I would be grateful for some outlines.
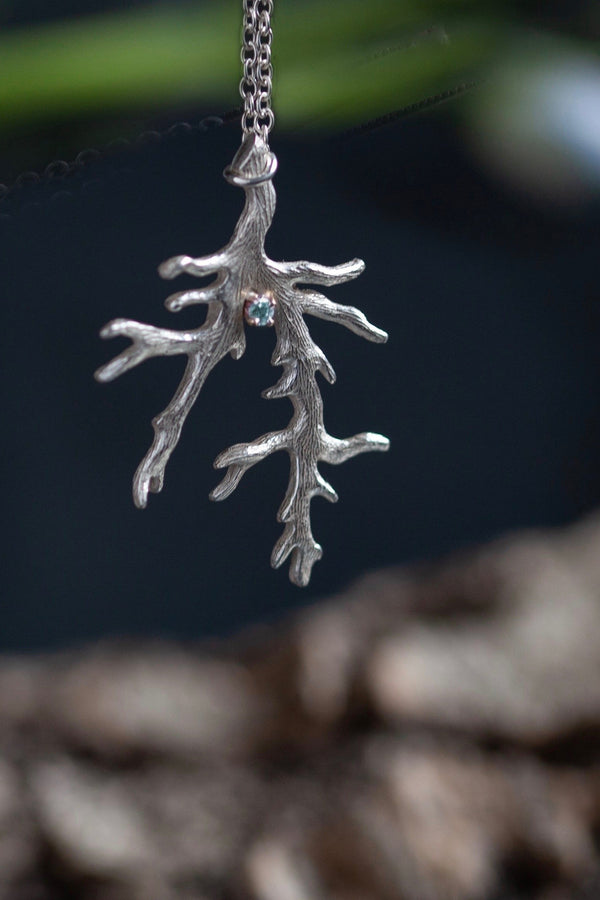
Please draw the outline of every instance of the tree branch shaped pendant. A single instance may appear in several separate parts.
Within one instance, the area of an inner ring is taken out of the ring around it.
[[[133,490],[134,502],[140,508],[147,506],[148,494],[162,490],[166,465],[179,440],[184,423],[210,371],[229,353],[237,360],[244,354],[246,340],[244,322],[251,326],[274,326],[277,340],[271,363],[284,369],[278,384],[262,393],[266,399],[289,398],[294,408],[288,427],[231,447],[216,457],[215,468],[227,470],[221,483],[211,492],[211,500],[223,500],[233,492],[247,470],[276,451],[286,450],[290,458],[290,477],[287,492],[277,515],[285,527],[272,552],[271,565],[279,568],[291,555],[290,580],[301,587],[308,584],[314,563],[322,557],[322,549],[312,536],[310,502],[318,495],[335,502],[338,495],[318,470],[319,461],[337,465],[364,451],[387,451],[390,442],[381,435],[366,432],[341,440],[328,435],[323,422],[323,403],[316,376],[318,371],[332,384],[336,374],[323,352],[312,339],[303,316],[310,315],[342,325],[370,341],[385,343],[388,334],[369,323],[360,310],[332,302],[320,293],[299,285],[336,285],[359,277],[365,266],[359,258],[333,268],[305,261],[277,262],[268,258],[263,245],[275,211],[276,197],[272,181],[278,163],[260,134],[247,134],[231,165],[223,173],[229,182],[243,188],[247,200],[230,242],[215,254],[204,257],[175,256],[158,267],[161,277],[171,280],[183,272],[200,277],[216,275],[209,287],[172,294],[164,304],[173,313],[194,304],[208,304],[206,320],[198,329],[183,331],[161,328],[126,319],[114,319],[100,332],[103,339],[122,335],[131,339],[131,345],[95,373],[98,381],[109,382],[150,357],[184,355],[189,359],[181,382],[170,404],[153,421],[154,441],[135,473]]]

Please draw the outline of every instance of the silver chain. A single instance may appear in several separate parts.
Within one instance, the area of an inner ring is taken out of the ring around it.
[[[244,108],[242,118],[242,128],[245,135],[256,133],[267,143],[269,133],[274,123],[274,116],[271,105],[273,70],[271,60],[271,50],[272,38],[271,17],[273,10],[273,0],[243,0],[244,18],[241,57],[243,68],[243,75],[240,84],[240,94],[244,101]]]

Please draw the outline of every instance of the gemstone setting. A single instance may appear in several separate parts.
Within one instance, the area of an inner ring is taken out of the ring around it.
[[[244,317],[248,325],[256,327],[271,327],[274,325],[276,302],[274,296],[269,292],[265,292],[260,294],[255,292],[248,292],[244,304]]]

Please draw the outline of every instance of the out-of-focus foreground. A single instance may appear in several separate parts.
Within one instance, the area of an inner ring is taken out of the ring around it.
[[[0,731],[3,751],[0,772],[0,896],[9,900],[76,898],[100,900],[379,900],[592,900],[600,895],[600,545],[600,518],[593,518],[562,532],[519,534],[432,567],[387,570],[366,577],[345,594],[297,616],[277,630],[260,630],[214,648],[189,648],[168,644],[101,645],[76,653],[3,660],[0,669]]]

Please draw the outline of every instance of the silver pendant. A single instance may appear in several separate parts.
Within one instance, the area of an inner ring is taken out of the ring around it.
[[[223,500],[233,492],[247,470],[276,451],[286,450],[290,458],[290,481],[277,517],[285,527],[272,552],[271,563],[277,569],[291,555],[290,580],[301,587],[308,584],[314,563],[322,557],[322,549],[312,535],[310,516],[311,499],[319,495],[335,503],[338,495],[318,471],[319,461],[336,465],[369,450],[386,451],[390,442],[383,436],[369,432],[338,440],[327,433],[323,420],[323,404],[315,373],[319,372],[332,384],[336,374],[323,352],[312,339],[303,315],[310,315],[343,325],[358,335],[381,344],[387,340],[387,334],[370,323],[359,309],[331,302],[322,294],[298,285],[335,285],[357,278],[366,267],[359,258],[332,268],[305,261],[276,262],[265,256],[264,241],[275,211],[276,196],[272,181],[278,163],[263,138],[253,132],[245,138],[225,176],[229,182],[243,188],[247,200],[230,242],[214,255],[203,257],[175,256],[158,267],[161,277],[171,280],[183,272],[200,277],[217,275],[209,287],[172,294],[164,303],[172,313],[195,304],[209,305],[205,323],[198,329],[183,331],[160,328],[127,319],[114,319],[100,332],[103,339],[122,335],[131,339],[131,345],[95,373],[98,381],[109,382],[150,357],[186,354],[188,361],[181,383],[169,405],[153,421],[154,441],[136,471],[133,487],[134,503],[140,508],[147,506],[148,494],[162,490],[166,465],[179,440],[184,423],[210,371],[229,353],[237,360],[244,354],[246,340],[244,323],[254,326],[274,325],[277,340],[271,363],[284,369],[278,384],[262,393],[266,399],[290,398],[294,413],[286,428],[263,435],[252,442],[233,445],[217,457],[214,468],[227,470],[221,483],[211,492],[211,500]]]

